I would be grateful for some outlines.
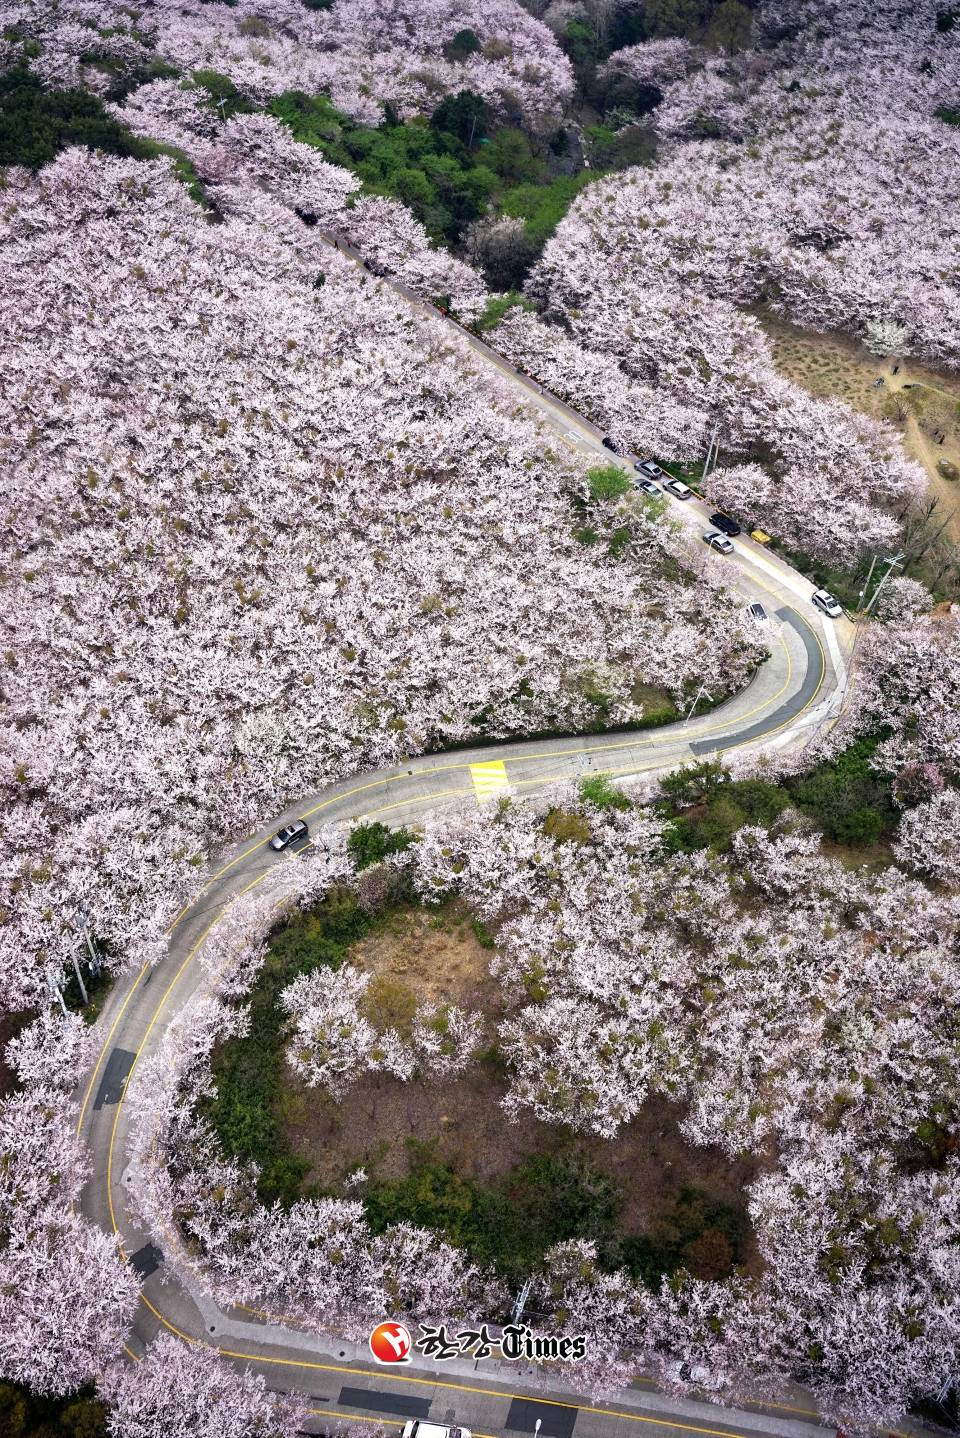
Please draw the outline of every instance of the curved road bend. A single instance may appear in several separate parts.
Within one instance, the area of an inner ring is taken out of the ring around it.
[[[319,824],[376,818],[389,824],[416,823],[429,810],[452,803],[481,802],[507,791],[523,795],[595,768],[624,778],[756,744],[797,750],[834,716],[842,698],[853,631],[847,621],[823,621],[810,603],[811,584],[750,539],[738,539],[730,564],[745,602],[759,598],[771,616],[767,636],[771,655],[746,689],[707,715],[655,730],[504,744],[412,759],[398,767],[341,782],[271,818],[261,833],[215,857],[216,872],[196,902],[177,918],[167,954],[155,968],[119,980],[98,1022],[103,1048],[81,1096],[80,1128],[92,1151],[94,1169],[82,1199],[83,1212],[107,1231],[119,1233],[125,1254],[143,1280],[130,1351],[137,1358],[161,1326],[261,1370],[272,1387],[309,1393],[317,1432],[337,1421],[398,1423],[411,1416],[464,1424],[481,1438],[507,1433],[532,1433],[539,1417],[544,1437],[606,1438],[655,1429],[662,1435],[810,1435],[817,1419],[800,1391],[791,1402],[723,1410],[694,1400],[670,1400],[641,1382],[612,1403],[592,1406],[569,1392],[546,1393],[534,1375],[508,1364],[455,1361],[426,1370],[376,1368],[362,1348],[318,1337],[243,1310],[220,1311],[189,1271],[171,1263],[129,1212],[124,1155],[130,1119],[124,1091],[137,1062],[155,1051],[170,1020],[200,987],[203,974],[194,959],[207,933],[233,900],[288,857],[274,855],[265,842],[281,823],[298,816]],[[476,341],[474,349],[521,389],[545,422],[573,447],[610,458],[596,430]],[[697,499],[671,507],[698,546],[707,513]]]

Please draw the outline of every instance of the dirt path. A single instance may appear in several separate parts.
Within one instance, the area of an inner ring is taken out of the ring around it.
[[[766,314],[757,315],[771,343],[775,363],[781,372],[817,397],[837,397],[865,413],[888,420],[900,430],[906,452],[926,469],[931,493],[941,501],[943,515],[954,513],[947,532],[960,541],[960,484],[946,480],[936,468],[940,460],[950,461],[960,469],[960,377],[930,369],[910,360],[890,361],[872,354],[851,337],[835,333],[822,334],[801,329]],[[945,435],[941,444],[934,437],[934,432]],[[883,377],[884,385],[876,387],[876,379]],[[900,366],[894,375],[894,362]]]

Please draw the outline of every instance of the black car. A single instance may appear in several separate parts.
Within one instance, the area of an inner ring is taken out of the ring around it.
[[[618,447],[612,438],[608,435],[603,437],[601,443],[605,447],[616,454],[618,451]]]
[[[736,537],[742,533],[742,528],[735,520],[721,513],[717,512],[710,516],[710,522],[715,528],[720,530],[725,534],[731,537]]]

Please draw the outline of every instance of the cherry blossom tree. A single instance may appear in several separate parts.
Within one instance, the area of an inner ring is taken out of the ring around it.
[[[235,1438],[254,1433],[265,1438],[292,1438],[303,1429],[308,1413],[306,1400],[296,1395],[278,1395],[268,1392],[264,1377],[248,1368],[239,1371],[203,1344],[189,1345],[162,1331],[151,1343],[144,1358],[139,1363],[113,1363],[98,1380],[98,1393],[109,1406],[108,1427],[114,1438],[163,1438],[173,1430],[205,1438]]]
[[[907,811],[900,820],[895,847],[896,858],[900,864],[954,887],[960,884],[960,790],[951,787]]]

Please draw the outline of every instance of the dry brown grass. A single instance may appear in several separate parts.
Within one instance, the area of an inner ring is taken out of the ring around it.
[[[491,1050],[457,1078],[403,1082],[384,1075],[363,1074],[340,1105],[287,1076],[284,1125],[295,1154],[311,1163],[308,1182],[338,1193],[350,1171],[361,1165],[372,1179],[402,1178],[412,1170],[411,1140],[432,1145],[435,1156],[465,1178],[483,1185],[492,1185],[533,1153],[572,1154],[578,1161],[611,1177],[623,1194],[622,1221],[624,1233],[644,1233],[688,1184],[737,1206],[758,1166],[746,1161],[731,1163],[719,1149],[693,1147],[683,1140],[679,1128],[683,1110],[657,1097],[648,1101],[639,1116],[612,1142],[578,1135],[527,1115],[511,1123],[502,1106],[507,1084],[497,1053]],[[453,904],[437,912],[414,910],[398,913],[388,927],[356,944],[350,960],[371,974],[395,1013],[408,1014],[410,998],[457,1004],[485,1012],[491,1046],[505,1011],[501,988],[489,975],[490,950],[478,943],[468,912]]]
[[[933,370],[911,361],[900,361],[898,374],[892,374],[892,363],[873,355],[851,337],[835,333],[822,334],[800,329],[763,313],[759,317],[770,342],[777,369],[816,397],[835,397],[876,418],[886,418],[900,430],[906,452],[926,469],[931,493],[941,500],[944,515],[951,510],[956,514],[949,530],[960,539],[960,485],[945,480],[937,471],[937,460],[945,459],[960,464],[960,378],[950,372]],[[874,382],[882,376],[885,384],[877,389]],[[942,444],[934,437],[941,432],[944,436]]]

